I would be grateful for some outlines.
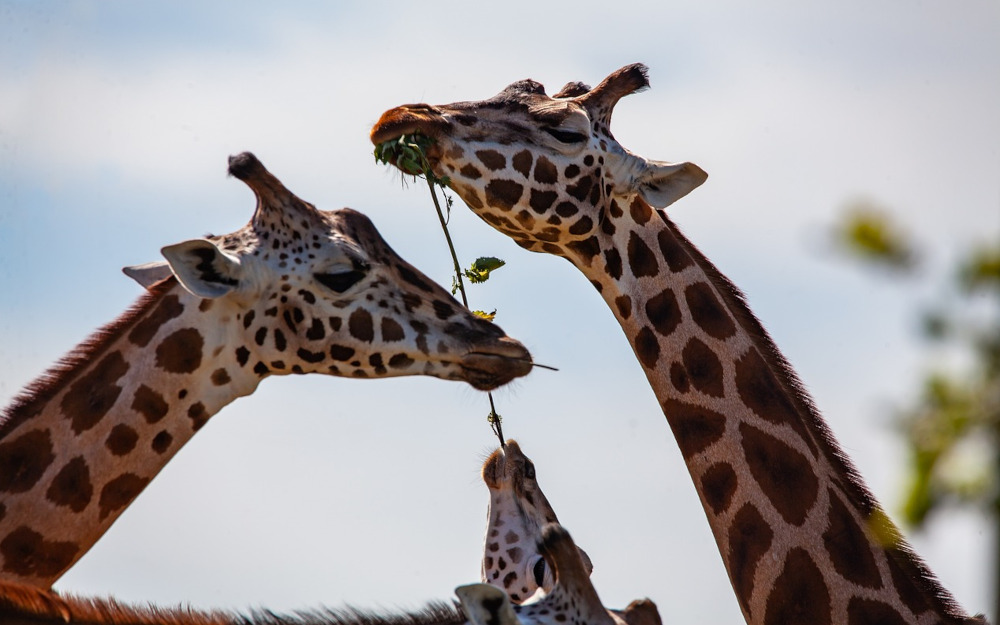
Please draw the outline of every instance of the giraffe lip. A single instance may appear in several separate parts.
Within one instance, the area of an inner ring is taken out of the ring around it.
[[[514,349],[508,348],[495,352],[486,352],[480,351],[467,353],[458,362],[462,372],[464,380],[477,389],[488,391],[499,387],[517,378],[528,374],[533,367],[530,354],[522,347],[518,346]]]
[[[423,134],[432,138],[436,138],[451,125],[434,107],[423,104],[413,104],[400,106],[385,112],[371,129],[370,136],[372,143],[376,145],[395,140],[404,135],[418,133]]]

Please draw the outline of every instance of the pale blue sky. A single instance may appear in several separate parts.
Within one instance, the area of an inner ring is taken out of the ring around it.
[[[0,402],[9,397],[97,326],[113,318],[140,293],[119,267],[155,260],[162,245],[242,227],[253,210],[252,194],[224,173],[227,155],[250,149],[297,194],[323,208],[350,206],[369,214],[397,252],[446,285],[450,265],[423,185],[401,186],[398,176],[374,164],[366,133],[382,111],[403,102],[484,99],[514,80],[532,76],[554,90],[573,79],[594,84],[623,64],[640,61],[650,66],[651,90],[621,101],[613,130],[623,145],[649,158],[694,161],[710,173],[709,182],[669,210],[684,231],[738,284],[808,386],[841,442],[890,511],[897,507],[903,457],[884,410],[908,394],[926,367],[908,310],[934,293],[940,276],[930,273],[909,289],[870,278],[830,256],[822,235],[846,201],[867,196],[892,209],[942,266],[967,242],[1000,232],[1000,8],[995,1],[951,2],[736,3],[580,2],[558,8],[540,3],[324,3],[84,2],[0,2]],[[487,495],[477,468],[495,442],[484,420],[486,398],[458,384],[420,378],[370,382],[308,377],[266,380],[257,393],[228,407],[194,438],[86,558],[59,583],[61,590],[202,606],[295,608],[317,605],[410,606],[441,598],[477,578]],[[612,607],[646,595],[658,602],[665,623],[739,622],[739,611],[676,444],[614,319],[586,281],[561,260],[525,252],[460,208],[451,222],[462,255],[502,255],[509,263],[488,285],[470,291],[473,306],[499,309],[499,323],[560,373],[538,372],[497,395],[507,434],[520,440],[560,518],[594,560],[597,590]],[[948,514],[912,542],[969,610],[987,609],[992,572],[985,567],[995,539],[975,517]]]

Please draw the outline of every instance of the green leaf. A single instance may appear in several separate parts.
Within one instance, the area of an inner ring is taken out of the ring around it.
[[[505,265],[505,261],[494,257],[478,257],[472,264],[469,269],[464,270],[465,277],[473,284],[483,283],[489,279],[492,272]]]
[[[495,308],[492,312],[488,313],[481,310],[475,310],[471,312],[475,315],[488,321],[493,322],[495,318],[497,312]]]

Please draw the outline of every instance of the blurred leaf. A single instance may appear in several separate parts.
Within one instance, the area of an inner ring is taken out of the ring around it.
[[[842,222],[834,227],[833,234],[835,244],[851,256],[878,266],[900,271],[911,271],[917,264],[918,254],[913,244],[903,230],[896,225],[884,210],[867,201],[855,201],[849,208]]]
[[[993,290],[1000,295],[1000,242],[991,246],[982,246],[974,249],[966,260],[959,268],[959,280],[962,286],[969,292],[984,290]]]

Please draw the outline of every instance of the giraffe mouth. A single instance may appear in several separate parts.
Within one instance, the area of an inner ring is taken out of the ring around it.
[[[370,133],[370,139],[375,146],[386,142],[395,140],[404,135],[417,133],[425,135],[433,139],[437,138],[450,128],[450,124],[435,107],[425,104],[410,104],[397,107],[385,112],[376,123]]]
[[[530,353],[521,345],[513,341],[498,343],[495,350],[487,351],[475,351],[465,354],[457,363],[460,369],[462,379],[478,390],[489,391],[497,388],[519,377],[527,375],[532,369],[533,365]]]

